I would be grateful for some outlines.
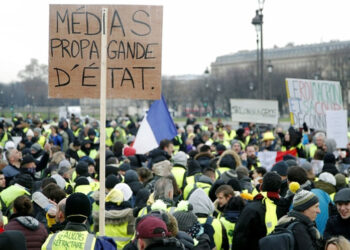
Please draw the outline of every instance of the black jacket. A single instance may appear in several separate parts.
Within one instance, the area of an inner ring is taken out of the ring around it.
[[[185,250],[185,248],[184,246],[178,239],[174,238],[165,238],[165,239],[158,241],[146,247],[145,250],[181,250]]]
[[[346,219],[342,219],[340,215],[339,214],[334,216],[329,217],[328,222],[327,220],[326,228],[324,232],[324,240],[327,240],[332,237],[341,235],[348,239],[350,242],[350,218]]]
[[[267,232],[265,222],[265,218],[266,208],[261,199],[257,199],[257,195],[252,202],[248,203],[242,211],[239,217],[234,230],[233,235],[232,250],[238,250],[242,249],[249,250],[254,250],[259,249],[258,244],[260,239],[266,236]],[[277,206],[277,218],[281,217],[283,214],[281,207],[282,200],[278,199],[271,198]]]
[[[291,222],[297,221],[298,223],[293,226],[292,230],[295,242],[294,250],[322,250],[322,242],[320,234],[316,227],[316,224],[307,217],[301,213],[293,210],[287,214],[288,215],[280,219],[278,225],[281,225],[283,227],[287,227]]]

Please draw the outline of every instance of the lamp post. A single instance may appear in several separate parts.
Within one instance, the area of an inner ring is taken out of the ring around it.
[[[252,19],[252,23],[255,27],[257,34],[257,69],[259,82],[258,87],[260,94],[260,99],[264,99],[265,96],[264,91],[264,64],[263,43],[263,15],[262,13],[263,7],[265,0],[258,0],[259,7],[254,18]],[[260,36],[260,59],[259,56],[259,34]],[[259,66],[259,62],[260,60],[260,64]]]
[[[269,61],[267,67],[267,69],[269,77],[269,99],[272,99],[272,88],[271,75],[273,70],[273,66],[270,60]]]

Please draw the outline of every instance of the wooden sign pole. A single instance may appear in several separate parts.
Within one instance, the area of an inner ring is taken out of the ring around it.
[[[107,71],[107,32],[108,12],[108,8],[102,8],[102,21],[101,46],[101,60],[100,93],[100,167],[99,171],[100,187],[100,194],[99,201],[100,199],[99,208],[99,234],[104,237],[105,234],[105,165],[106,143],[105,145],[106,134],[105,130],[106,124],[106,93]]]

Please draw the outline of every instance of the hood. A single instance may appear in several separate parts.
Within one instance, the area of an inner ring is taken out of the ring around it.
[[[36,219],[30,216],[21,216],[14,219],[20,223],[20,224],[29,229],[33,231],[38,229],[39,227],[39,221]]]
[[[161,161],[168,160],[172,157],[165,151],[158,148],[157,148],[153,150],[149,153],[149,157],[152,158],[152,162],[153,164]]]
[[[237,167],[242,165],[240,158],[238,155],[238,154],[231,150],[226,150],[219,158],[218,163],[217,161],[217,166],[219,167],[228,167],[232,169],[232,167],[229,167],[233,164],[232,160],[233,161],[235,162],[233,170],[234,169]],[[227,166],[226,165],[227,163]]]
[[[121,225],[127,222],[127,233],[130,235],[134,233],[135,217],[134,219],[133,213],[133,209],[131,208],[125,208],[127,209],[119,210],[106,210],[105,213],[105,221],[106,225]],[[94,230],[98,231],[99,221],[99,213],[98,211],[94,211],[92,215],[94,220]]]
[[[198,180],[198,182],[206,183],[212,185],[213,184],[212,179],[211,180],[208,176],[202,175],[201,175]]]
[[[210,167],[210,162],[212,158],[213,160],[214,156],[212,154],[204,152],[197,154],[194,159],[197,160],[200,165],[202,169],[204,169],[208,167]]]
[[[214,205],[213,203],[203,189],[199,188],[197,188],[191,195],[189,198],[189,203],[192,204],[193,208],[193,212],[196,214],[200,213],[203,214],[211,215],[214,211]]]
[[[317,188],[322,190],[329,194],[335,193],[336,192],[336,188],[332,184],[325,182],[321,180],[320,180],[316,182],[315,183],[315,188]]]

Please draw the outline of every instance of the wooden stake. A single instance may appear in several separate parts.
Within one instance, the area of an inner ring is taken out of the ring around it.
[[[105,142],[106,138],[106,134],[105,130],[106,124],[106,92],[107,70],[107,32],[108,12],[108,8],[102,8],[102,22],[101,45],[101,60],[100,93],[100,162],[99,177],[100,181],[99,210],[99,234],[104,237],[105,233],[105,164],[106,146]]]

